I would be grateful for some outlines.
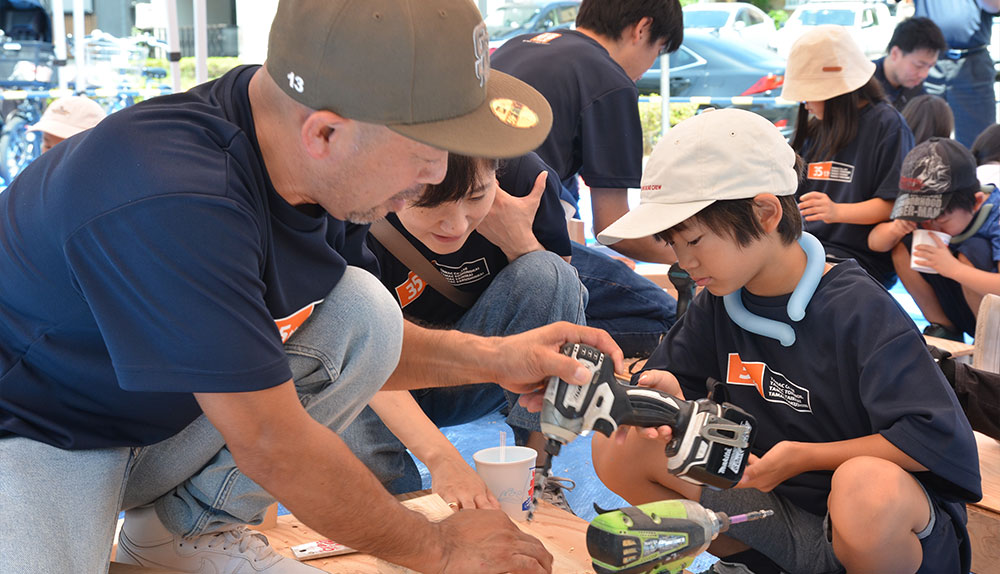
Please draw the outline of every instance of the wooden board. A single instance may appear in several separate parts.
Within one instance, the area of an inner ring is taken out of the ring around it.
[[[554,557],[553,574],[594,574],[586,548],[585,537],[587,522],[555,507],[543,502],[531,523],[518,523],[522,530],[538,538]],[[359,553],[309,561],[305,563],[330,573],[341,574],[395,574],[408,573],[412,571],[365,554]],[[264,532],[274,549],[283,555],[291,557],[290,547],[324,538],[299,522],[291,515],[279,516],[277,527]],[[432,520],[441,519],[449,515],[452,511],[437,494],[432,494],[402,501],[409,507],[426,514]]]
[[[990,511],[981,509],[974,505],[968,505],[968,528],[971,534],[972,556],[972,571],[978,574],[1000,574],[1000,515]]]
[[[1000,514],[1000,442],[976,431],[975,435],[979,453],[983,495],[983,499],[975,505],[987,510]]]
[[[966,343],[947,339],[924,335],[926,344],[931,345],[948,352],[955,358],[970,356],[974,353],[975,347]]]
[[[991,372],[1000,373],[1000,295],[986,294],[983,299],[977,314],[977,323],[975,336],[976,348],[976,354],[973,360],[974,367]]]

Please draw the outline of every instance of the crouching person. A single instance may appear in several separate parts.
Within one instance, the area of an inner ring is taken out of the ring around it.
[[[515,334],[561,320],[583,325],[587,293],[569,262],[570,243],[559,198],[559,180],[533,152],[523,157],[502,161],[449,154],[446,176],[440,184],[430,185],[419,200],[373,226],[367,242],[378,260],[380,279],[396,300],[408,320],[434,328],[449,328],[484,336]],[[462,508],[498,508],[485,485],[438,428],[470,422],[499,410],[505,410],[517,444],[531,446],[545,457],[538,416],[518,405],[518,395],[493,384],[379,393],[342,436],[355,453],[394,494],[421,489],[421,476],[407,449],[429,467],[432,489],[453,505]],[[569,510],[559,481],[550,481],[544,499]]]
[[[692,399],[706,396],[706,378],[722,381],[732,403],[755,415],[759,431],[742,480],[734,489],[720,491],[701,488],[668,473],[663,440],[670,430],[633,432],[622,443],[595,437],[592,456],[600,479],[633,504],[683,497],[728,514],[771,508],[778,518],[734,527],[709,550],[723,557],[752,548],[790,572],[968,572],[970,560],[964,503],[981,497],[976,445],[967,420],[912,322],[881,286],[854,261],[827,261],[813,236],[801,233],[801,219],[793,197],[799,179],[798,160],[773,125],[758,116],[740,110],[719,110],[684,121],[655,148],[643,178],[641,205],[600,233],[601,241],[654,235],[672,244],[681,264],[704,289],[649,360],[638,382]]]

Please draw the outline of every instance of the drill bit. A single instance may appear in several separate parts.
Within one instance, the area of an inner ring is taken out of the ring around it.
[[[763,510],[753,511],[748,513],[736,515],[729,517],[730,524],[735,524],[757,520],[765,518],[773,515],[775,511],[768,509],[761,509]]]
[[[559,441],[549,438],[546,443],[544,451],[547,455],[544,464],[539,468],[540,472],[536,472],[534,478],[534,486],[532,492],[532,499],[526,520],[530,522],[533,520],[534,514],[546,484],[548,478],[551,473],[552,459],[561,451],[561,444]]]

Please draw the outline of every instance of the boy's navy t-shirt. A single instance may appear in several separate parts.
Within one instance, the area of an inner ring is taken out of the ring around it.
[[[558,178],[533,152],[521,157],[501,162],[497,172],[500,188],[514,196],[523,197],[529,194],[539,173],[544,170],[550,171],[532,228],[537,239],[546,249],[562,256],[571,256],[571,249],[564,213],[559,201],[560,186]],[[378,262],[381,281],[393,293],[407,317],[428,324],[445,326],[454,324],[467,310],[438,292],[384,247],[370,234],[367,241]],[[456,289],[474,294],[478,297],[484,292],[496,276],[508,263],[506,255],[497,247],[477,232],[473,231],[463,246],[456,252],[444,255],[434,253],[408,232],[394,213],[386,218],[426,258],[433,264]]]
[[[155,98],[109,116],[96,128],[60,144],[37,160],[0,196],[0,424],[0,435],[15,434],[67,449],[153,444],[176,433],[201,414],[192,393],[252,391],[272,387],[292,378],[282,344],[342,278],[347,260],[364,264],[366,227],[349,227],[317,209],[309,213],[289,205],[274,191],[259,152],[246,89],[257,67],[238,67],[221,78],[180,94]]]
[[[902,161],[914,144],[913,135],[900,113],[886,102],[865,106],[860,113],[856,137],[832,158],[813,158],[811,147],[816,142],[806,140],[802,155],[807,163],[806,177],[799,185],[797,197],[812,191],[826,193],[834,203],[858,203],[874,198],[880,198],[892,203],[897,195]],[[821,221],[804,221],[804,230],[816,236],[822,242],[828,253],[840,258],[852,258],[881,283],[888,286],[896,279],[890,253],[874,252],[868,248],[868,236],[874,225],[838,223],[827,224]]]
[[[776,443],[787,440],[810,443],[843,441],[878,433],[930,471],[914,473],[932,495],[956,507],[948,510],[964,515],[963,503],[981,498],[977,447],[972,430],[952,390],[927,350],[922,335],[893,298],[855,263],[847,260],[825,273],[801,321],[791,322],[785,309],[790,296],[758,297],[743,290],[742,299],[750,313],[791,325],[797,337],[794,344],[786,348],[776,340],[747,332],[731,321],[720,298],[705,291],[697,295],[690,308],[648,360],[646,368],[667,370],[676,376],[687,399],[705,397],[707,377],[725,382],[731,402],[753,414],[759,427],[752,453],[763,457]],[[812,471],[789,478],[774,490],[815,515],[824,515],[831,483],[832,471]]]
[[[575,190],[575,177],[578,173],[591,188],[628,188],[640,187],[643,151],[642,128],[638,110],[638,91],[635,84],[625,71],[598,42],[574,29],[555,32],[519,36],[508,41],[491,55],[491,66],[522,80],[538,90],[552,104],[553,126],[546,140],[536,151],[543,161],[554,169],[568,189]],[[572,204],[579,200],[579,194],[574,192]]]

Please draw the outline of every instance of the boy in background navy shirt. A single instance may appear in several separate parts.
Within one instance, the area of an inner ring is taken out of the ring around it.
[[[970,559],[964,503],[981,498],[977,451],[972,431],[946,381],[928,353],[919,332],[893,299],[855,261],[827,262],[818,240],[803,232],[794,196],[799,176],[795,154],[771,123],[749,112],[727,108],[682,121],[654,150],[643,178],[642,204],[600,234],[603,242],[652,234],[672,243],[682,265],[703,289],[649,360],[638,382],[693,399],[706,396],[706,378],[723,381],[731,401],[756,416],[758,431],[747,469],[737,488],[721,491],[700,488],[668,473],[662,438],[670,439],[669,430],[644,430],[627,437],[622,445],[594,437],[594,466],[603,481],[633,504],[680,497],[697,500],[713,510],[735,513],[769,507],[779,515],[766,521],[732,527],[728,536],[762,553],[789,572],[968,572]],[[709,549],[720,556],[746,548],[730,539]]]

